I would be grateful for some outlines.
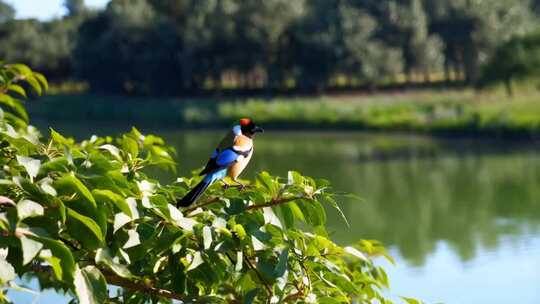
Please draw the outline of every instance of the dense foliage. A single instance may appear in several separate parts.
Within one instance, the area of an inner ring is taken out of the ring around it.
[[[522,80],[528,77],[537,77],[540,73],[540,32],[535,32],[530,34],[521,36],[517,36],[499,46],[490,60],[483,68],[481,77],[479,83],[480,86],[490,85],[500,83],[504,83],[508,96],[513,95],[512,82],[516,80]]]
[[[390,259],[379,242],[365,240],[351,246],[341,247],[329,239],[324,227],[326,219],[324,205],[339,209],[336,200],[338,196],[327,181],[304,176],[290,171],[286,180],[261,172],[246,190],[213,186],[197,205],[179,211],[174,204],[200,177],[180,178],[171,184],[162,184],[145,174],[145,168],[153,166],[174,169],[173,152],[158,136],[140,134],[136,129],[117,138],[97,137],[78,143],[51,130],[50,139],[44,140],[33,127],[26,125],[27,118],[18,97],[26,96],[26,84],[39,94],[47,85],[43,77],[22,65],[1,65],[0,70],[0,154],[0,267],[0,302],[10,302],[5,292],[10,288],[18,288],[14,280],[18,277],[37,278],[41,288],[55,288],[76,296],[79,303],[123,302],[127,303],[166,302],[176,299],[186,302],[214,303],[370,303],[376,299],[389,304],[380,291],[389,284],[384,270],[373,263],[372,258],[381,255]]]
[[[0,6],[0,40],[0,56],[9,61],[29,63],[59,81],[76,76],[90,83],[95,90],[117,93],[144,94],[194,94],[206,89],[249,88],[324,90],[330,86],[374,86],[400,80],[429,82],[433,80],[464,81],[472,83],[478,79],[481,65],[493,54],[496,47],[513,36],[534,28],[537,23],[538,1],[522,0],[405,0],[316,0],[312,1],[256,0],[173,0],[169,1],[147,0],[112,0],[103,11],[93,12],[85,8],[82,0],[66,1],[67,14],[63,18],[49,21],[9,20],[14,14],[5,4]]]

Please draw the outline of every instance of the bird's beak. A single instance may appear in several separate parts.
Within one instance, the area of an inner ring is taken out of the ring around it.
[[[253,133],[264,133],[264,129],[260,127],[256,126],[253,130]]]

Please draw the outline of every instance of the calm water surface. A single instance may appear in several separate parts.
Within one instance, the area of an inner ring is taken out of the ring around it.
[[[329,213],[329,228],[335,241],[344,244],[354,243],[362,238],[381,240],[396,259],[396,266],[386,265],[392,288],[389,294],[393,297],[401,295],[419,298],[429,303],[509,303],[540,304],[540,153],[533,147],[510,147],[496,144],[456,141],[436,142],[428,138],[402,135],[370,135],[354,133],[320,133],[268,132],[257,138],[254,158],[243,177],[252,177],[258,171],[266,170],[275,175],[286,176],[288,170],[296,170],[310,176],[326,178],[331,181],[336,189],[357,194],[363,198],[362,202],[343,200],[341,204],[350,222],[350,228],[343,223],[335,213]],[[177,149],[180,174],[187,174],[203,165],[214,146],[221,138],[223,131],[191,131],[149,130],[164,137]],[[114,133],[119,129],[105,126],[61,125],[56,128],[67,134],[82,138],[90,136],[88,129],[97,130],[98,135]],[[38,302],[51,303],[53,295],[43,295]],[[165,175],[161,178],[166,180],[174,177]]]

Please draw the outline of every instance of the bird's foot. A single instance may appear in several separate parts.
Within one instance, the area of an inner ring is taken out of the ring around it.
[[[228,189],[232,186],[226,183],[223,183],[222,187],[225,191],[226,190]]]
[[[243,184],[239,182],[235,181],[237,185],[235,186],[239,188],[237,189],[240,191],[242,191],[246,189],[246,185]]]

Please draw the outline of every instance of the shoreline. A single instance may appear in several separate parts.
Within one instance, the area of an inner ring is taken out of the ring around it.
[[[359,132],[424,135],[439,138],[453,138],[492,139],[514,141],[540,141],[540,94],[526,95],[511,101],[501,99],[496,96],[485,97],[473,95],[468,92],[459,93],[433,94],[424,92],[419,94],[411,94],[395,97],[384,95],[375,95],[363,97],[347,98],[332,96],[324,96],[309,98],[290,98],[234,100],[188,99],[161,99],[154,97],[132,99],[128,97],[91,95],[57,95],[47,96],[27,104],[29,114],[32,120],[51,121],[58,123],[74,123],[82,121],[93,123],[116,125],[135,125],[150,129],[173,130],[183,129],[187,130],[216,129],[229,126],[240,117],[251,117],[269,130],[318,132],[322,131]]]

